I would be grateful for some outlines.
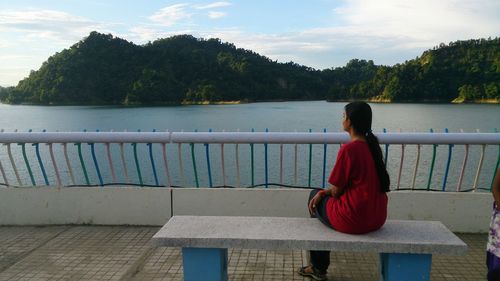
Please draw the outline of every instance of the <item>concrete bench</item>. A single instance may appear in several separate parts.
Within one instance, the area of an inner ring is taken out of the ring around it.
[[[389,220],[380,230],[362,235],[351,235],[337,232],[325,226],[316,219],[304,218],[260,217],[192,216],[174,216],[152,237],[153,243],[158,246],[182,247],[184,277],[186,281],[227,280],[227,248],[236,248],[279,250],[317,250],[371,252],[380,253],[380,280],[388,281],[399,280],[430,280],[432,254],[458,255],[466,253],[467,245],[449,230],[441,222],[431,221],[413,221]]]

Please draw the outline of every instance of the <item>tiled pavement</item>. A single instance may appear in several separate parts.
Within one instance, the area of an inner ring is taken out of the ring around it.
[[[160,228],[156,227],[97,226],[58,226],[36,227],[16,227],[0,227],[0,280],[182,280],[182,262],[179,248],[153,248],[149,242],[151,237]],[[238,249],[229,249],[229,280],[310,280],[299,276],[294,271],[305,263],[305,251],[273,251]],[[466,256],[434,256],[431,280],[442,281],[485,280],[485,252],[486,234],[458,234],[470,247]],[[352,253],[336,252],[331,255],[332,264],[329,270],[329,280],[361,281],[378,280],[377,270],[378,264],[377,254]]]

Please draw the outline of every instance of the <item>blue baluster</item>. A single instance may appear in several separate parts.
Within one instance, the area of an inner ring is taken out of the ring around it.
[[[36,155],[42,172],[42,174],[44,178],[45,183],[48,187],[49,183],[48,178],[43,164],[39,150],[39,143],[34,143],[33,146],[35,146]],[[30,128],[29,132],[33,131]],[[44,133],[47,130],[43,130]]]
[[[254,180],[254,144],[252,143],[250,143],[251,155],[251,185],[253,186],[255,185]],[[255,131],[253,127],[251,130],[251,132],[253,132]]]
[[[153,156],[152,147],[152,143],[147,143],[147,144],[149,151],[150,160],[152,167],[155,183],[156,186],[159,186],[159,183],[156,170],[155,168],[155,164]],[[154,130],[153,128],[153,132],[156,132],[155,128]]]
[[[323,165],[322,182],[322,188],[325,188],[326,172],[326,163],[327,149],[327,145],[326,140],[323,146],[324,150],[323,157]],[[326,133],[326,128],[325,129],[324,127],[323,132]]]
[[[95,153],[94,143],[87,143],[90,145],[91,149],[91,153],[96,170],[100,184],[100,186],[104,186],[102,177],[97,160]],[[99,132],[98,128],[96,131],[97,132]]]
[[[445,191],[446,187],[447,179],[449,171],[451,161],[453,144],[449,144],[448,148],[448,156],[445,173],[443,181],[442,190],[443,191]],[[445,128],[445,133],[449,133],[448,128]]]
[[[213,187],[212,177],[211,172],[210,160],[209,149],[209,144],[207,143],[203,144],[205,145],[206,154],[207,164],[208,173],[209,181],[209,186],[212,187]],[[212,129],[209,129],[209,132],[212,132]]]
[[[268,188],[268,144],[266,143],[264,144],[265,154],[265,187]],[[266,133],[268,132],[268,128],[265,129]]]
[[[385,167],[387,167],[388,155],[389,144],[385,144],[385,154],[384,159]],[[387,133],[387,131],[385,127],[383,130],[384,133]]]

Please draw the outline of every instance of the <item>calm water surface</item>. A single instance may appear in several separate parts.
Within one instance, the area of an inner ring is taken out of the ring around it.
[[[19,130],[76,131],[88,130],[141,131],[161,130],[180,131],[207,131],[211,129],[215,131],[252,131],[263,131],[267,128],[271,131],[322,131],[325,127],[329,132],[340,131],[344,103],[329,103],[322,101],[304,102],[278,102],[231,105],[204,105],[161,107],[57,106],[14,106],[0,104],[0,129],[7,131]],[[462,129],[466,132],[473,132],[478,129],[482,132],[493,132],[495,128],[500,129],[500,105],[408,104],[371,104],[374,116],[373,125],[374,132],[379,132],[386,128],[389,132],[402,131],[428,132],[431,127],[436,132],[442,132],[446,127],[453,133]],[[308,171],[307,162],[309,150],[307,145],[299,148],[299,162],[297,183],[294,176],[293,146],[287,145],[284,149],[284,184],[308,186]],[[487,146],[479,187],[489,188],[498,155],[498,146]],[[442,187],[449,146],[442,145],[437,148],[436,163],[430,187],[437,190]],[[430,173],[429,167],[432,157],[432,146],[423,146],[417,173],[416,188],[426,188]],[[411,187],[416,157],[416,146],[406,146],[403,172],[399,180],[402,188]],[[453,154],[446,190],[455,190],[464,155],[464,146],[455,146]],[[471,146],[464,180],[463,189],[471,189],[479,161],[481,146]],[[314,145],[313,152],[312,186],[321,186],[323,182],[323,145]],[[392,145],[389,150],[388,167],[394,188],[397,182],[402,149],[400,145]],[[269,145],[269,182],[279,182],[279,145]],[[186,145],[183,152],[186,180],[175,177],[174,185],[195,186],[189,147]],[[197,145],[195,151],[197,156],[198,174],[201,186],[208,186],[208,173],[203,145]],[[211,154],[213,185],[222,185],[220,166],[220,146],[211,145]],[[227,185],[236,185],[234,162],[234,145],[225,145]],[[239,155],[242,164],[241,185],[250,185],[249,147],[242,145]],[[147,151],[145,145],[138,148],[145,183],[154,184]],[[255,184],[263,183],[264,171],[262,145],[255,145]],[[12,146],[13,152],[25,184],[29,182],[19,146]],[[37,183],[43,185],[42,176],[31,146],[27,148]],[[127,159],[131,182],[137,182],[137,177],[133,170],[134,165],[131,146],[127,146]],[[334,163],[338,145],[332,145],[328,147],[326,169],[328,173]],[[179,166],[176,156],[177,151],[172,144],[169,151],[172,173],[178,173]],[[84,156],[89,167],[90,182],[97,183],[97,177],[86,146]],[[4,148],[0,146],[0,157],[13,183],[14,179]],[[106,160],[100,160],[104,182],[111,182]],[[79,167],[75,147],[71,146],[69,152],[75,167]],[[162,163],[160,147],[154,147],[157,166]],[[54,182],[54,174],[50,165],[46,164],[50,183]],[[45,145],[41,146],[41,152],[45,159],[50,159]],[[160,184],[167,183],[163,173],[158,172]],[[62,171],[63,182],[68,183],[68,172]],[[104,147],[96,147],[97,154],[104,154]],[[56,162],[64,163],[60,150]],[[83,183],[81,171],[76,176],[78,182]],[[114,157],[118,157],[118,148],[113,146]],[[116,163],[117,174],[125,174]],[[62,148],[55,146],[56,152]]]
[[[325,128],[329,131],[336,131],[340,129],[344,103],[330,103],[322,101],[301,102],[257,103],[234,105],[201,105],[166,107],[119,107],[97,106],[14,106],[0,104],[0,128],[10,131],[17,129],[24,132],[29,129],[54,131],[81,130],[137,130],[148,131],[152,129],[178,131],[182,130],[189,131],[198,130],[205,131],[210,128],[216,131],[234,131],[238,129],[242,131],[249,131],[253,128],[258,131],[263,131],[267,128],[272,131],[309,131],[307,130],[320,131]],[[438,131],[448,128],[452,131],[464,130],[469,132],[479,128],[482,132],[489,132],[500,125],[500,105],[450,104],[372,104],[374,115],[373,131],[381,131],[384,127],[391,131],[401,130],[406,131],[428,131],[430,127]]]

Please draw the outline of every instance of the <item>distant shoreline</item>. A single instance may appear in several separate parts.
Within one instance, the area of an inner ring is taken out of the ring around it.
[[[28,103],[12,104],[0,102],[0,104],[9,105],[47,106],[115,106],[126,107],[171,106],[194,105],[231,105],[244,104],[257,103],[280,102],[289,102],[312,101],[341,102],[345,102],[345,103],[357,101],[365,101],[371,103],[398,104],[416,104],[420,103],[429,104],[500,104],[500,100],[492,99],[483,99],[472,101],[465,101],[456,99],[452,101],[428,100],[404,100],[392,101],[387,99],[375,98],[362,100],[362,99],[353,100],[355,99],[322,100],[308,100],[304,99],[296,100],[285,100],[281,99],[277,100],[261,100],[253,101],[245,100],[223,101],[201,101],[197,102],[191,101],[185,101],[178,103],[166,103],[144,104],[137,103],[131,104],[80,104],[72,103],[42,104]]]

